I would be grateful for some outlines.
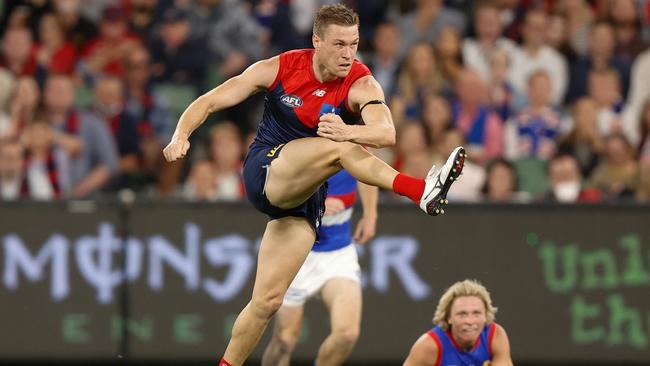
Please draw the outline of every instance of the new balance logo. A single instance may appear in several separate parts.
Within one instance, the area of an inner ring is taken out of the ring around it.
[[[321,89],[318,89],[311,94],[314,95],[318,97],[323,97],[326,93],[326,91]]]

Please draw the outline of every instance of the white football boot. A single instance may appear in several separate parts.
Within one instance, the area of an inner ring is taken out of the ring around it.
[[[434,216],[445,213],[442,206],[448,204],[446,197],[449,189],[454,181],[458,179],[461,174],[466,156],[465,150],[461,145],[453,150],[445,163],[440,169],[436,169],[435,164],[428,173],[425,179],[425,188],[420,203],[420,208],[428,214]]]

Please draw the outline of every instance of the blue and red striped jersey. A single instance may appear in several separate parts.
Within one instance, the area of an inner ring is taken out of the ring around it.
[[[491,345],[496,327],[496,323],[491,323],[486,325],[480,334],[475,346],[471,351],[465,351],[460,348],[450,333],[437,326],[430,330],[428,333],[436,343],[438,347],[438,356],[435,366],[484,366],[486,361],[492,361],[492,352]]]
[[[356,197],[357,181],[346,170],[342,170],[328,179],[328,189],[327,198],[333,197],[342,200],[345,206],[345,210],[337,214],[324,216],[319,231],[319,239],[312,248],[313,251],[321,252],[337,250],[346,246],[352,243],[351,226],[351,219],[354,205],[356,201]]]

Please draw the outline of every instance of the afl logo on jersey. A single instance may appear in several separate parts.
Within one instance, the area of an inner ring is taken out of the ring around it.
[[[301,107],[303,103],[302,99],[295,95],[290,94],[286,94],[282,96],[281,95],[280,101],[287,106],[292,108]]]

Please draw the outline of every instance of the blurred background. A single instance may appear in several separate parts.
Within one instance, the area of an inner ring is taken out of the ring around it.
[[[414,176],[424,176],[433,163],[441,164],[454,147],[463,143],[470,153],[463,175],[448,194],[452,204],[446,216],[430,221],[400,197],[381,191],[378,237],[360,250],[364,275],[365,306],[361,337],[348,365],[399,365],[413,343],[429,326],[439,296],[452,282],[469,277],[484,281],[500,310],[496,319],[509,333],[516,365],[650,364],[650,229],[648,223],[650,190],[650,0],[350,0],[345,2],[361,15],[359,56],[382,86],[397,129],[397,144],[376,154],[397,169]],[[264,94],[255,95],[242,104],[214,114],[192,135],[190,155],[180,162],[164,163],[161,151],[170,138],[180,114],[198,96],[259,60],[293,48],[311,48],[312,15],[326,0],[6,0],[0,2],[0,312],[0,362],[4,364],[133,363],[215,364],[224,350],[234,317],[250,297],[257,247],[266,219],[246,203],[240,169],[261,115]],[[311,304],[295,359],[308,365],[329,328],[322,304]],[[257,348],[250,364],[255,365],[267,338]]]

